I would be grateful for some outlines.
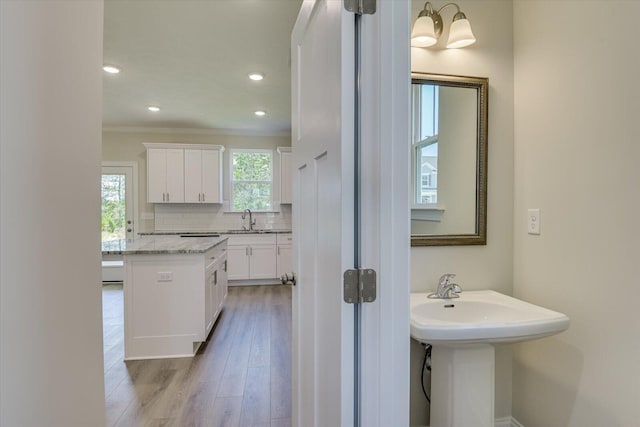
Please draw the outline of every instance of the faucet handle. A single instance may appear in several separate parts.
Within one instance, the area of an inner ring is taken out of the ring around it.
[[[456,277],[456,274],[450,273],[446,273],[448,274],[443,274],[440,278],[438,283],[441,285],[445,285],[449,284],[450,280]]]

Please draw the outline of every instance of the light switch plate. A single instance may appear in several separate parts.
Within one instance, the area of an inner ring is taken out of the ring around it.
[[[535,235],[540,235],[540,209],[528,209],[528,219],[527,224],[528,230],[528,234]]]

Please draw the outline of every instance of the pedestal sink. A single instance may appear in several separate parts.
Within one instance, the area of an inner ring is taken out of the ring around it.
[[[495,370],[494,343],[511,343],[540,338],[560,333],[569,327],[569,319],[566,315],[513,298],[494,291],[464,291],[456,299],[431,299],[427,297],[428,293],[412,293],[410,302],[411,308],[411,336],[418,341],[432,345],[431,406],[431,427],[494,427],[494,396]]]

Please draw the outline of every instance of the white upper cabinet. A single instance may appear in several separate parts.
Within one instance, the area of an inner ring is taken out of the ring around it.
[[[148,203],[222,203],[222,154],[224,147],[215,145],[176,144],[144,143],[147,150],[147,171]]]
[[[292,155],[290,147],[278,147],[278,151],[280,155],[280,204],[292,204],[292,169],[291,171],[292,163],[291,161]]]
[[[147,171],[148,203],[184,203],[184,151],[181,149],[159,148],[147,148]]]
[[[221,155],[222,147],[215,146],[215,148],[199,149],[184,149],[184,160],[185,168],[184,172],[185,200],[186,203],[222,203],[222,193],[221,189],[222,181],[222,157]]]

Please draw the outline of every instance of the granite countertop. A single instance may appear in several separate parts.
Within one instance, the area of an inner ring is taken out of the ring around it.
[[[175,236],[179,235],[208,234],[271,234],[275,233],[284,234],[290,233],[293,231],[290,229],[260,229],[258,230],[223,230],[191,231],[166,231],[144,232],[138,233],[138,235],[143,236]]]
[[[111,255],[154,254],[192,254],[203,253],[210,249],[227,240],[227,237],[190,237],[184,238],[176,236],[168,236],[146,236],[132,241],[122,240],[103,242],[102,247],[102,255]]]

